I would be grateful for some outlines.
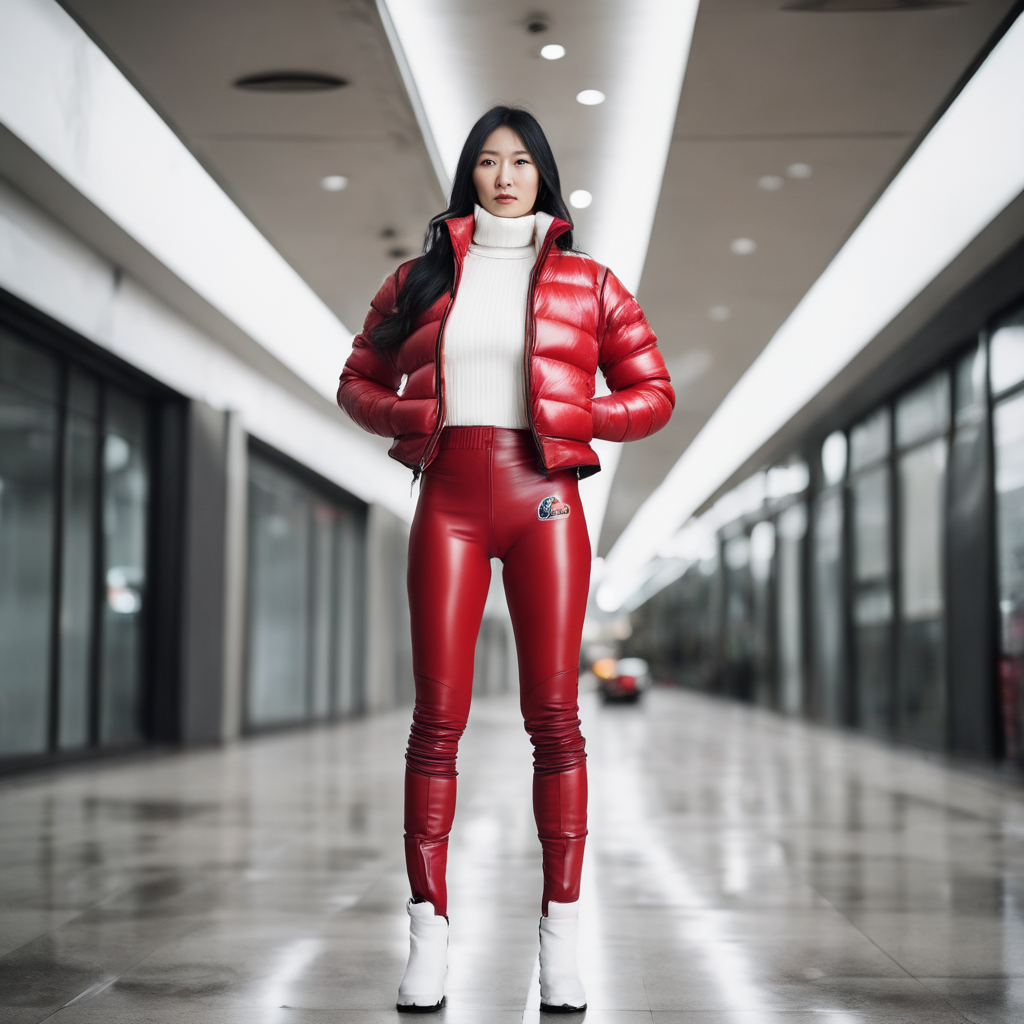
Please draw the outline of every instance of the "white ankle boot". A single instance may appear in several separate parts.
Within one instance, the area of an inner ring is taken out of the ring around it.
[[[436,916],[434,905],[428,902],[415,903],[410,899],[406,905],[410,918],[410,954],[407,967],[399,989],[397,1008],[399,1012],[427,1013],[439,1010],[444,1004],[444,986],[447,970],[448,922],[444,916]]]
[[[573,903],[560,903],[549,900],[547,916],[540,919],[540,982],[542,1011],[550,1013],[570,1013],[586,1010],[586,994],[578,974],[577,959],[578,917],[578,901]]]

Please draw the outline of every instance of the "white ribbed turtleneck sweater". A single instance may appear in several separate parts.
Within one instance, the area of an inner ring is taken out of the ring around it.
[[[447,426],[485,425],[524,429],[529,427],[524,392],[525,319],[530,277],[536,258],[535,236],[537,226],[534,214],[516,218],[498,218],[476,205],[474,237],[465,260],[457,296],[445,327],[444,361]]]

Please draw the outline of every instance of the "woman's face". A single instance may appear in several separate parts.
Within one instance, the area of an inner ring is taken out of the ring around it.
[[[473,176],[480,206],[495,216],[512,218],[532,214],[538,193],[541,178],[531,155],[526,149],[521,139],[509,128],[502,126],[490,134],[478,156]]]

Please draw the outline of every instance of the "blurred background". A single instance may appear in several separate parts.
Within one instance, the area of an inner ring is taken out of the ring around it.
[[[467,127],[494,101],[522,103],[541,117],[554,146],[582,247],[634,288],[658,335],[679,396],[669,428],[628,447],[598,443],[605,471],[584,484],[594,557],[591,608],[581,659],[584,682],[610,699],[638,700],[651,684],[694,689],[824,724],[996,764],[1024,759],[1024,25],[1013,0],[648,0],[556,0],[538,8],[463,0],[177,0],[1,0],[0,5],[0,771],[152,746],[215,743],[262,731],[367,716],[412,702],[404,586],[405,548],[415,501],[408,473],[334,407],[336,379],[381,279],[419,250],[426,221],[440,210]],[[514,650],[497,565],[476,655],[481,694],[516,690]]]

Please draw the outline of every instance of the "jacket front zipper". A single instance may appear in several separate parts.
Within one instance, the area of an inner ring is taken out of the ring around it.
[[[529,285],[525,328],[526,332],[524,351],[524,395],[529,426],[536,446],[541,466],[545,476],[549,475],[541,440],[535,425],[532,406],[531,382],[532,374],[532,352],[535,339],[535,325],[534,302],[536,285],[544,263],[557,237],[546,237],[532,272]]]
[[[527,302],[526,327],[526,343],[524,347],[524,396],[529,424],[544,474],[549,475],[540,438],[534,422],[531,395],[531,361],[535,332],[534,300],[537,281],[544,263],[555,241],[563,232],[551,237],[550,231],[543,244],[531,274]],[[416,475],[422,474],[432,459],[444,425],[446,414],[443,363],[443,348],[444,330],[461,282],[465,256],[457,262],[455,281],[440,324],[435,346],[435,378],[438,395],[438,413],[435,427],[424,449]]]

